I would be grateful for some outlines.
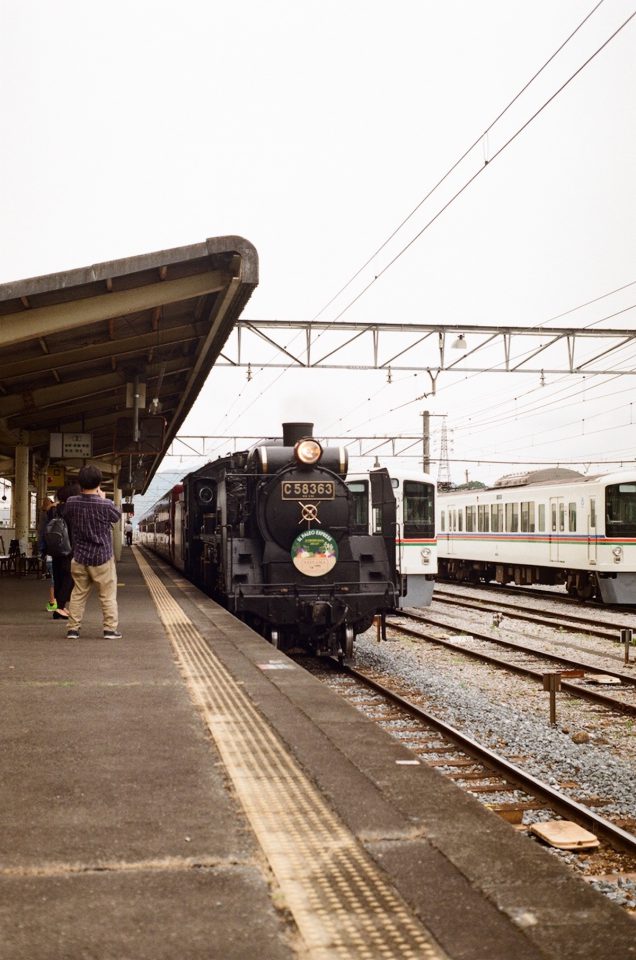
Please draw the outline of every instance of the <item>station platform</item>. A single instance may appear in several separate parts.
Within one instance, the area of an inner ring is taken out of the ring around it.
[[[90,598],[79,641],[65,640],[66,624],[45,612],[49,582],[30,576],[0,576],[0,954],[4,960],[156,960],[330,958],[446,960],[600,960],[636,957],[636,926],[624,912],[567,871],[550,853],[523,837],[429,767],[422,765],[399,743],[154,557],[136,547],[126,548],[118,567],[121,640],[104,640],[97,597]]]

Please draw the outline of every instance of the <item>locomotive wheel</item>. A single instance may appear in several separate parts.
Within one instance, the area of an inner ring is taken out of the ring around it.
[[[340,642],[339,646],[338,657],[340,663],[349,662],[353,659],[353,657],[355,634],[352,626],[345,626],[344,631],[339,632],[339,638]]]

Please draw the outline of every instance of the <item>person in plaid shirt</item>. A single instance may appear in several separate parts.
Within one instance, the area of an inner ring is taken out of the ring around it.
[[[73,548],[71,570],[74,586],[68,606],[68,622],[67,639],[78,639],[86,603],[93,585],[97,587],[103,615],[103,634],[105,639],[120,639],[123,635],[118,631],[117,577],[112,540],[112,525],[121,521],[121,513],[101,490],[102,474],[98,468],[92,465],[81,468],[78,478],[81,489],[81,495],[71,497],[66,501],[64,517],[69,527]]]

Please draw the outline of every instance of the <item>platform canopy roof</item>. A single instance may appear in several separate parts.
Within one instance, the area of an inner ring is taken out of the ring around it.
[[[143,492],[195,400],[258,281],[258,258],[254,246],[238,236],[211,238],[205,242],[0,285],[0,475],[11,476],[15,445],[29,444],[37,465],[60,463],[72,472],[88,459],[112,474],[121,466],[120,480],[124,493]],[[92,448],[89,458],[85,454],[89,437]]]

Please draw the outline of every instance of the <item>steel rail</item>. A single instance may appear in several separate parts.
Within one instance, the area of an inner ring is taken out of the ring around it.
[[[461,606],[471,609],[485,610],[484,603],[503,610],[512,619],[517,619],[545,625],[552,625],[552,621],[560,621],[564,626],[575,625],[581,625],[584,633],[620,643],[620,639],[616,634],[622,627],[609,625],[603,629],[594,625],[599,622],[584,617],[551,611],[544,611],[540,614],[528,613],[515,605],[495,600],[474,598],[459,596],[434,594],[433,599],[437,602]]]
[[[506,661],[482,652],[468,649],[460,644],[417,631],[388,620],[387,625],[412,637],[434,643],[478,660],[530,678],[543,683],[543,672]],[[550,654],[546,654],[520,645],[474,633],[470,633],[474,638],[502,646],[512,647],[520,652],[529,653],[557,663],[563,663],[575,669],[581,669],[594,673],[617,677],[630,685],[636,685],[636,678],[629,677],[616,673]],[[636,705],[624,703],[606,695],[577,685],[567,680],[561,680],[561,689],[577,697],[599,703],[606,707],[631,715],[636,715]],[[446,629],[457,629],[444,625]]]
[[[551,653],[508,639],[504,639],[476,632],[471,629],[469,634],[476,639],[501,647],[559,662],[573,668],[596,674],[600,673],[617,678],[629,685],[636,686],[636,677],[619,671],[603,668],[582,661],[569,658],[556,653]],[[407,608],[403,608],[399,615],[420,623],[439,627],[443,629],[459,632],[458,628],[440,621],[436,621]],[[428,635],[419,634],[415,632],[414,636],[423,636],[427,639],[441,643],[446,642],[439,638],[434,638]],[[396,629],[410,629],[387,619],[387,624],[392,626]]]
[[[590,809],[555,790],[550,786],[443,721],[427,712],[357,669],[348,666],[343,668],[344,671],[392,701],[410,714],[433,727],[455,742],[467,753],[490,766],[497,771],[503,773],[508,780],[535,796],[547,801],[558,813],[567,818],[573,818],[614,846],[633,855],[636,854],[636,836],[597,815]]]
[[[593,673],[602,673],[619,679],[629,685],[636,685],[636,677],[619,671],[599,667],[595,665],[572,659],[558,654],[554,654],[511,640],[479,633],[470,629],[470,635],[479,640],[516,651],[554,660],[576,669],[581,669]],[[420,623],[439,627],[443,629],[459,632],[457,627],[422,615],[409,608],[404,608],[399,615]],[[387,620],[396,629],[402,629],[401,625]]]
[[[566,593],[562,594],[544,590],[508,584],[499,584],[493,581],[485,582],[481,581],[471,582],[460,581],[453,579],[445,578],[438,574],[436,578],[436,585],[441,584],[455,586],[464,586],[478,591],[489,592],[494,594],[501,593],[534,600],[543,599],[561,603],[568,606],[574,606],[586,609],[596,609],[615,612],[619,611],[627,616],[636,616],[636,609],[635,605],[612,604],[591,600],[584,600],[571,596]]]

